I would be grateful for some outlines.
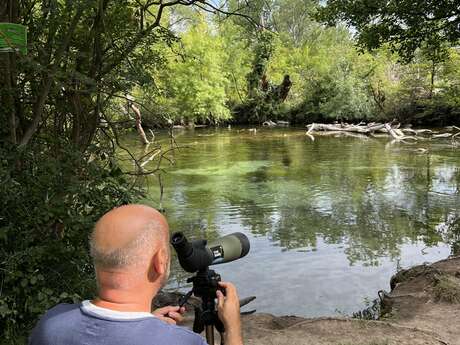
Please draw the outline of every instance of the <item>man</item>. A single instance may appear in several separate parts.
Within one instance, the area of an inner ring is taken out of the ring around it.
[[[168,279],[170,263],[169,232],[167,221],[158,211],[144,205],[127,205],[112,210],[104,215],[96,224],[90,239],[91,256],[94,262],[98,287],[98,297],[91,301],[84,301],[80,304],[60,304],[48,311],[39,322],[33,331],[28,345],[100,345],[104,344],[117,345],[206,345],[205,341],[200,335],[174,325],[182,320],[183,308],[169,306],[151,313],[151,304],[154,297]],[[218,290],[217,295],[217,306],[219,318],[223,321],[226,331],[224,340],[227,345],[242,345],[239,301],[235,287],[229,283],[220,283],[226,292],[225,296]]]

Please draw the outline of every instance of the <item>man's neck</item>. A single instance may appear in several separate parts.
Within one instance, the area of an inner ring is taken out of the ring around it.
[[[112,310],[124,312],[151,312],[151,305],[153,296],[145,296],[145,297],[135,294],[117,291],[104,291],[99,293],[99,296],[90,302],[97,306]]]
[[[95,299],[91,301],[91,303],[99,307],[116,311],[127,312],[151,312],[151,310],[150,303],[148,307],[144,304],[132,303],[116,303],[102,300],[98,298]]]
[[[97,269],[97,273],[99,290],[98,295],[92,302],[96,306],[116,311],[129,312],[151,312],[151,304],[154,297],[160,288],[159,283],[149,283],[143,280],[129,272]]]

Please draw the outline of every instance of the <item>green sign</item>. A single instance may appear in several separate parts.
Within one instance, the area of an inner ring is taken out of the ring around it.
[[[0,52],[11,52],[20,51],[23,55],[27,54],[27,27],[19,24],[9,23],[0,23]]]

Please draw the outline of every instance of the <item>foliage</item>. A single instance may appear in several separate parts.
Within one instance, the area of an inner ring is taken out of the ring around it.
[[[213,34],[209,26],[202,15],[198,14],[192,19],[193,23],[181,36],[181,41],[174,48],[181,51],[180,57],[173,53],[168,57],[170,62],[167,67],[157,74],[160,80],[168,80],[162,84],[162,93],[157,100],[160,106],[165,107],[173,121],[185,123],[196,121],[217,121],[228,118],[230,113],[226,105],[227,98],[226,91],[229,81],[222,68],[226,55],[223,49],[221,39]]]
[[[245,0],[228,0],[228,6],[229,10],[234,12],[237,11],[245,17],[235,16],[231,18],[232,22],[243,29],[244,35],[251,36],[256,32],[262,29],[273,29],[274,25],[273,19],[273,10],[276,6],[278,2],[277,0],[253,0],[249,2]]]
[[[175,18],[181,25],[169,27],[181,40],[166,47],[162,41],[153,44],[160,59],[156,67],[149,70],[152,85],[143,84],[134,92],[147,107],[146,119],[148,124],[164,125],[169,118],[177,123],[200,122],[213,123],[228,120],[233,112],[233,122],[260,123],[268,119],[298,122],[342,120],[347,121],[397,119],[403,122],[428,122],[441,124],[458,121],[458,66],[454,62],[458,53],[445,42],[436,45],[427,40],[420,43],[420,48],[411,53],[412,63],[402,63],[392,42],[381,44],[370,53],[357,50],[352,34],[345,27],[325,28],[314,19],[320,7],[316,1],[275,0],[271,1],[255,1],[244,7],[242,1],[229,1],[229,9],[239,9],[252,20],[234,16],[228,21],[225,16],[213,17],[199,15],[193,10],[175,12]],[[290,77],[292,86],[287,99],[281,101],[274,96],[285,75]],[[258,28],[254,23],[264,26]]]
[[[302,45],[305,41],[314,37],[317,33],[321,31],[319,22],[318,24],[314,18],[318,7],[318,1],[312,0],[303,1],[293,0],[282,0],[276,2],[276,10],[273,14],[273,19],[275,31],[279,33],[286,33],[292,41],[294,45],[298,46]]]
[[[460,14],[457,2],[448,0],[435,1],[413,0],[368,1],[364,0],[329,0],[320,13],[320,18],[332,24],[343,21],[358,31],[358,42],[361,46],[371,49],[375,49],[388,42],[392,50],[397,51],[401,57],[407,60],[411,59],[416,49],[427,45],[432,49],[437,49],[445,42],[456,44],[460,38],[458,27],[460,20]]]
[[[69,139],[84,150],[92,142],[104,110],[103,104],[107,104],[117,92],[124,91],[134,83],[142,83],[146,78],[145,73],[139,72],[138,67],[153,59],[139,61],[138,48],[148,41],[168,41],[171,35],[168,31],[161,28],[155,18],[145,19],[146,28],[142,29],[136,17],[136,6],[129,0],[115,2],[92,0],[81,0],[69,2],[53,1],[29,2],[24,0],[16,2],[17,12],[12,20],[27,23],[29,30],[29,42],[32,42],[27,58],[17,54],[15,64],[8,67],[6,76],[12,80],[10,88],[4,88],[6,102],[11,105],[8,112],[0,113],[8,119],[12,142],[22,146],[27,145],[38,133],[53,130]],[[152,54],[147,47],[145,57],[151,58]],[[123,63],[128,57],[132,60],[130,64]],[[6,98],[8,94],[12,95],[12,101]],[[4,54],[3,59],[12,57]]]
[[[313,117],[340,119],[365,119],[374,115],[375,107],[370,98],[368,87],[368,78],[372,71],[372,57],[368,55],[362,55],[358,54],[344,31],[334,29],[322,33],[322,37],[318,38],[314,41],[307,41],[300,47],[289,47],[290,52],[285,54],[290,61],[289,65],[296,67],[290,73],[295,81],[291,95],[294,99],[289,100],[295,108],[294,112],[300,113],[292,120],[299,121],[309,121]]]
[[[250,71],[246,74],[247,90],[246,99],[234,110],[238,121],[242,122],[261,123],[269,118],[276,118],[277,111],[280,105],[278,101],[271,96],[273,88],[270,84],[265,88],[261,85],[265,79],[269,63],[273,53],[274,47],[274,35],[270,32],[264,30],[256,33],[256,40],[252,43],[253,59],[250,66]]]
[[[248,94],[249,98],[253,98],[257,97],[257,93],[260,88],[260,82],[263,76],[265,75],[267,67],[273,52],[273,35],[269,32],[264,30],[257,33],[256,40],[254,44],[254,59],[252,63],[252,68],[251,72],[247,74],[248,90]]]
[[[0,179],[0,199],[2,212],[0,219],[0,286],[2,287],[0,297],[0,327],[3,335],[2,344],[22,343],[39,316],[46,310],[58,303],[76,301],[94,295],[95,289],[92,265],[89,260],[87,242],[90,231],[95,221],[104,213],[115,206],[131,202],[140,196],[139,189],[133,189],[113,157],[109,157],[101,147],[91,146],[83,157],[79,151],[72,148],[45,149],[40,145],[38,150],[18,150],[10,146],[1,146]]]
[[[254,59],[254,50],[249,48],[251,39],[243,34],[243,29],[230,21],[222,21],[217,23],[218,33],[222,41],[222,48],[225,53],[222,69],[228,82],[226,86],[226,93],[228,101],[228,105],[230,109],[236,104],[242,103],[248,92],[247,77],[251,70],[251,63]]]

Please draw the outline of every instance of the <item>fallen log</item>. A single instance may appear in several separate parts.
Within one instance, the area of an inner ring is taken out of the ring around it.
[[[356,138],[365,139],[365,140],[371,138],[368,135],[359,133],[342,131],[321,131],[323,132],[318,132],[314,133],[317,135],[324,136],[344,137],[352,137]],[[384,136],[387,137],[387,135]]]
[[[374,138],[386,138],[388,137],[388,133],[387,132],[383,133],[384,132],[381,132],[377,133],[371,133],[370,136]]]
[[[417,131],[410,128],[404,128],[400,130],[402,131],[400,132],[405,133],[409,133],[415,135],[417,135]]]
[[[433,131],[429,129],[413,129],[409,127],[401,128],[399,123],[376,123],[372,122],[367,124],[361,122],[357,124],[338,123],[332,124],[311,123],[306,126],[308,130],[307,130],[306,134],[313,142],[315,133],[324,132],[332,133],[332,135],[339,133],[355,133],[377,137],[376,132],[385,134],[391,136],[394,140],[399,141],[412,140],[416,141],[429,137],[432,139],[451,138],[453,143],[456,143],[456,141],[460,135],[460,128],[455,126],[451,126],[444,129],[449,132],[442,133]]]
[[[356,125],[341,124],[337,125],[332,124],[312,124],[307,126],[308,129],[313,125],[315,130],[320,131],[336,131],[353,132],[369,134],[384,128],[385,124],[376,124],[370,127],[361,125],[360,124]]]
[[[451,132],[456,131],[460,131],[460,127],[454,126],[449,126],[445,127],[445,130]]]
[[[417,135],[424,134],[429,134],[429,135],[433,134],[433,131],[428,129],[418,129],[420,130],[415,130],[415,131]]]
[[[397,140],[401,140],[402,138],[403,137],[396,133],[395,129],[392,128],[390,124],[385,124],[385,128],[388,132],[393,138],[393,139]]]
[[[274,122],[270,120],[263,122],[262,126],[273,127],[277,126],[278,125]]]
[[[395,128],[394,131],[397,135],[398,133],[398,136],[403,137],[406,135],[402,132],[403,131],[397,128]]]
[[[287,121],[278,121],[277,120],[276,125],[280,126],[284,126],[285,127],[289,126],[290,123]]]
[[[452,134],[450,133],[442,133],[438,134],[434,134],[433,133],[432,138],[447,138],[452,136]]]
[[[398,128],[392,128],[392,126],[390,124],[386,123],[385,126],[385,128],[388,132],[393,138],[394,139],[398,141],[402,141],[410,139],[414,140],[418,140],[416,137],[412,136],[407,136]]]
[[[315,123],[312,123],[310,127],[306,133],[306,134],[313,142],[315,139],[313,135],[311,135],[311,133],[314,129],[315,127]]]

